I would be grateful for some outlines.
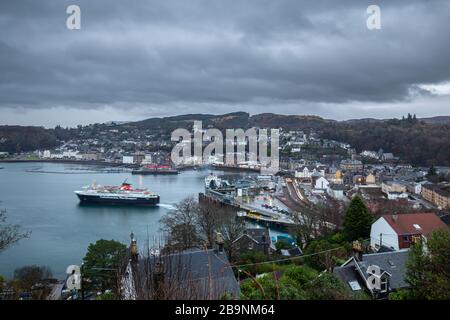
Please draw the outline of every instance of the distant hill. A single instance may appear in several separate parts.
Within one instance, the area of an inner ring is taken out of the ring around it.
[[[0,126],[0,152],[8,152],[15,153],[13,152],[32,151],[38,149],[57,147],[58,143],[55,133],[42,127],[20,126]]]
[[[323,128],[321,136],[325,138],[348,142],[360,152],[364,150],[372,150],[376,151],[381,148],[386,152],[391,152],[414,165],[428,166],[442,164],[440,165],[450,166],[450,123],[428,123],[421,120],[404,120],[393,119],[381,121],[364,121],[342,122],[335,123]]]
[[[122,127],[146,129],[158,129],[173,130],[177,128],[191,128],[194,121],[202,121],[205,128],[210,125],[219,128],[232,128],[237,126],[243,127],[247,127],[249,122],[249,114],[244,112],[236,112],[222,115],[200,114],[190,114],[175,116],[160,118],[152,118],[136,122],[132,122],[122,125]]]
[[[435,116],[437,117],[424,118],[420,118],[419,120],[430,124],[450,124],[450,116]]]
[[[246,129],[252,127],[265,127],[291,129],[303,130],[304,129],[319,129],[328,123],[337,122],[334,120],[326,120],[317,116],[281,115],[270,113],[259,114],[251,116],[245,112],[235,112],[221,115],[201,114],[192,114],[169,117],[161,118],[151,118],[146,120],[135,122],[131,122],[124,125],[126,127],[137,127],[142,129],[161,128],[183,128],[192,127],[193,121],[202,121],[204,129],[209,126],[220,129],[235,128],[239,128]]]
[[[245,112],[235,112],[221,115],[203,114],[189,114],[169,117],[153,118],[135,122],[130,122],[119,124],[115,122],[118,128],[124,131],[130,130],[148,130],[163,131],[167,133],[179,128],[191,129],[195,120],[201,120],[204,128],[217,128],[221,130],[229,128],[238,128],[247,129],[251,127],[270,128],[282,128],[286,130],[302,130],[306,131],[313,129],[319,133],[321,137],[349,143],[360,152],[364,150],[372,150],[376,151],[381,148],[387,152],[391,152],[414,165],[420,165],[424,166],[437,165],[450,166],[450,116],[444,116],[421,119],[365,119],[355,119],[344,121],[327,120],[317,116],[299,115],[282,115],[270,113],[257,114],[251,116]],[[52,148],[61,142],[77,137],[78,132],[76,128],[68,130],[63,128],[47,129],[36,127],[0,126],[0,151],[18,152]],[[104,130],[101,128],[108,124],[98,125],[98,130]]]
[[[370,118],[339,121],[326,119],[316,116],[292,115],[283,115],[268,113],[253,115],[243,112],[238,112],[223,115],[193,114],[171,117],[150,119],[134,123],[128,123],[127,126],[143,128],[164,128],[170,130],[177,128],[191,128],[194,120],[202,120],[204,128],[213,127],[218,129],[259,127],[264,128],[282,128],[286,130],[302,130],[307,131],[314,128],[322,137],[349,143],[360,152],[364,150],[372,150],[377,151],[382,148],[386,152],[391,152],[414,165],[430,166],[435,165],[450,165],[450,117],[445,116],[421,119],[374,119]]]

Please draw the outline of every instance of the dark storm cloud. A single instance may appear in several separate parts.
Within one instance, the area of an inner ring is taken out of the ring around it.
[[[323,103],[378,102],[392,102],[410,99],[412,92],[418,93],[417,84],[450,81],[450,42],[447,37],[450,26],[450,6],[447,0],[413,1],[336,1],[262,0],[240,1],[223,0],[135,1],[42,1],[4,0],[0,4],[0,107],[42,108],[57,107],[95,108],[107,105],[149,106],[161,106],[161,113],[169,112],[165,106],[186,105],[186,109],[197,104],[240,106],[259,104],[277,109],[278,105],[299,103],[305,106]],[[366,27],[366,7],[374,2],[382,8],[382,31],[369,31]],[[65,8],[70,4],[79,4],[82,11],[82,30],[67,31]],[[212,107],[207,112],[217,111]]]

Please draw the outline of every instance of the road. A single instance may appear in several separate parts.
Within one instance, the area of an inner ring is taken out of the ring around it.
[[[63,288],[64,284],[64,282],[60,281],[60,282],[53,286],[53,287],[52,291],[47,298],[47,300],[60,300],[61,298],[61,292]]]

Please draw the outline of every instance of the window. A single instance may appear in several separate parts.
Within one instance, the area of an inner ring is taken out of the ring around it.
[[[357,291],[361,290],[361,287],[357,281],[349,281],[348,283],[352,290],[353,291]]]
[[[421,241],[421,236],[419,235],[414,235],[416,236],[412,236],[412,242],[415,243],[420,243]]]
[[[382,293],[383,293],[387,292],[388,286],[388,281],[387,277],[383,277],[382,279],[381,277],[381,288],[380,288]]]

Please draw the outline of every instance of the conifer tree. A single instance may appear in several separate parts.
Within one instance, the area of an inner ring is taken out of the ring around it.
[[[352,200],[345,214],[343,223],[344,231],[343,229],[344,237],[349,241],[367,238],[370,234],[370,230],[373,219],[371,214],[360,196],[356,195]]]

